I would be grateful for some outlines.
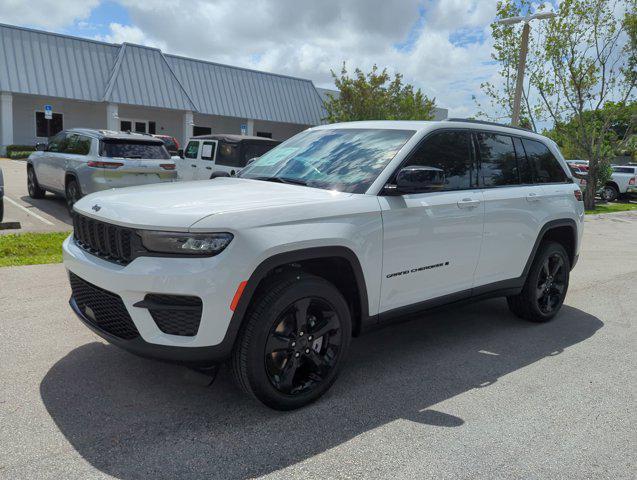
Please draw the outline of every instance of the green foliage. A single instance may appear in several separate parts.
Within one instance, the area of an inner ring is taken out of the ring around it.
[[[6,148],[6,152],[8,157],[12,158],[11,155],[12,152],[18,152],[16,151],[25,152],[31,152],[35,151],[35,146],[27,145],[8,145]]]
[[[637,0],[562,0],[558,5],[556,18],[532,22],[523,97],[522,114],[533,126],[538,119],[551,121],[554,126],[551,136],[564,148],[566,157],[588,159],[590,163],[585,201],[587,209],[594,207],[594,193],[604,177],[602,161],[609,161],[622,146],[629,145],[635,123],[634,109],[637,57]],[[502,25],[495,23],[491,26],[494,39],[493,59],[498,62],[503,80],[497,84],[484,83],[482,87],[497,115],[510,117],[522,25]],[[500,0],[497,7],[499,18],[528,14],[533,9],[530,0]],[[623,8],[626,12],[623,18],[617,15]]]
[[[435,102],[424,95],[420,89],[416,89],[411,85],[402,83],[402,75],[397,73],[392,80],[386,69],[379,72],[376,64],[367,75],[357,68],[352,78],[349,75],[344,62],[339,76],[331,72],[340,95],[336,97],[328,94],[329,99],[323,103],[327,111],[326,120],[331,123],[364,120],[429,120],[433,118]]]
[[[33,150],[28,151],[24,151],[14,150],[12,151],[7,153],[8,158],[13,159],[24,159],[28,157],[32,152],[33,154]]]
[[[62,261],[62,244],[70,232],[53,232],[51,233],[34,233],[12,234],[0,235],[0,267],[52,263],[58,263]]]
[[[588,210],[584,213],[589,214],[612,213],[626,211],[637,210],[637,203],[628,203],[612,202],[614,203],[603,204],[597,205],[593,210]]]

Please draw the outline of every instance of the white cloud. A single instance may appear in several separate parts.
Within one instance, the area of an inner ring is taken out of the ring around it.
[[[145,34],[139,27],[124,25],[117,23],[109,23],[109,33],[105,35],[97,35],[93,38],[97,40],[113,43],[120,44],[125,42],[156,47],[166,51],[166,45],[165,43],[148,38]]]
[[[4,23],[24,25],[49,28],[57,28],[69,25],[78,20],[86,19],[94,8],[99,4],[99,0],[38,0],[34,1],[16,0],[0,0],[0,22]]]
[[[127,9],[136,29],[126,33],[137,35],[135,42],[158,46],[167,52],[312,79],[319,86],[331,87],[330,69],[339,70],[343,60],[352,69],[357,66],[367,71],[373,64],[404,74],[405,80],[421,87],[426,94],[436,97],[439,106],[450,108],[453,115],[473,115],[476,109],[471,95],[480,96],[479,84],[494,73],[495,67],[488,64],[491,45],[489,24],[495,16],[496,0],[405,0],[394,2],[383,0],[324,0],[320,2],[292,0],[257,0],[239,5],[235,0],[158,0],[154,2],[139,2],[135,0],[119,0]],[[452,42],[453,34],[464,33],[460,40]],[[410,40],[406,48],[395,47]],[[426,12],[420,20],[420,10]]]

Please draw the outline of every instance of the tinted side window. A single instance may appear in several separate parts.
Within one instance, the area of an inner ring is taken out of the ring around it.
[[[435,133],[413,152],[406,166],[426,166],[441,171],[441,190],[451,190],[468,189],[475,185],[475,172],[471,156],[469,132],[463,131],[445,131]]]
[[[184,153],[184,158],[196,159],[198,154],[199,146],[199,142],[197,141],[193,141],[189,142],[186,149]]]
[[[241,167],[245,166],[245,162],[241,161],[239,149],[239,144],[220,142],[218,148],[217,156],[215,164],[234,167]]]
[[[64,152],[66,148],[68,135],[64,132],[60,132],[52,138],[49,142],[47,146],[47,151],[52,152]]]
[[[562,168],[547,146],[540,142],[526,139],[522,140],[527,157],[533,169],[536,183],[562,183],[566,181],[566,175]]]
[[[517,137],[513,137],[513,141],[516,153],[516,157],[517,161],[520,180],[521,184],[533,184],[533,174],[531,166],[529,163],[525,153],[521,139]]]
[[[70,135],[66,144],[64,152],[69,154],[86,155],[90,152],[91,139],[90,138],[78,135]]]
[[[508,136],[491,133],[479,132],[475,134],[480,155],[480,182],[481,186],[502,186],[519,184],[519,177],[517,163],[512,138]]]

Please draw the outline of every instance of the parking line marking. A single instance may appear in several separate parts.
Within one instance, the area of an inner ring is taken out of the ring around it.
[[[31,211],[22,205],[21,205],[14,200],[9,197],[5,195],[5,199],[17,207],[23,210],[28,214],[33,216],[41,221],[46,224],[52,226],[54,226],[54,224],[48,220],[42,217],[34,212]]]

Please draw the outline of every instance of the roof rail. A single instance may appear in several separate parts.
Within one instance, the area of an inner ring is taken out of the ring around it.
[[[446,121],[457,122],[462,122],[479,124],[511,128],[524,131],[528,133],[534,133],[533,131],[522,127],[513,126],[499,123],[481,120],[472,119],[456,118],[447,118]]]

